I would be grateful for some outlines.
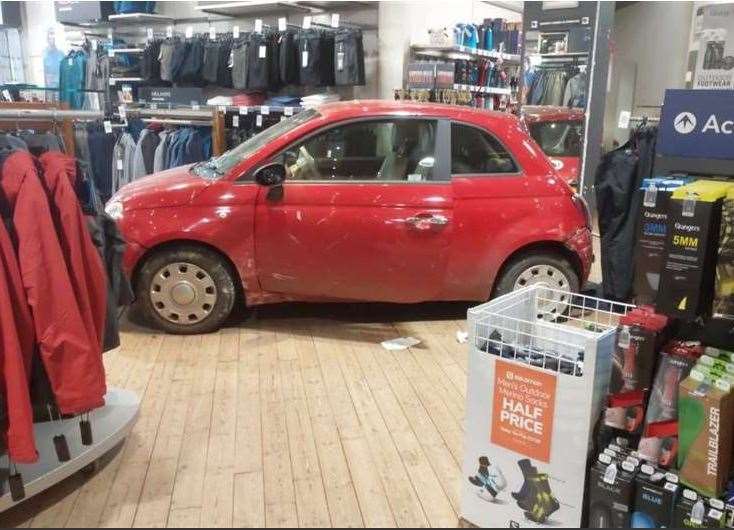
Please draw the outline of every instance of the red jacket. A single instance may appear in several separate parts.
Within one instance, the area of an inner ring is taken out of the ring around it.
[[[22,287],[14,249],[1,217],[0,219],[0,367],[1,373],[0,384],[7,411],[7,424],[5,436],[8,453],[11,460],[20,463],[34,463],[38,456],[35,444],[33,425],[33,413],[29,389],[29,379],[31,362],[35,347],[30,314]]]
[[[56,229],[68,268],[76,297],[88,334],[96,338],[101,356],[107,308],[107,292],[106,271],[100,255],[93,242],[72,183],[76,181],[77,166],[76,159],[60,152],[48,152],[40,156],[42,170],[41,177],[47,191]]]
[[[48,200],[37,171],[33,157],[27,152],[18,151],[10,155],[3,164],[0,174],[0,188],[10,208],[16,239],[18,261],[27,300],[31,308],[39,350],[59,409],[64,414],[79,414],[103,406],[106,389],[104,369],[98,341],[87,332],[54,224]]]

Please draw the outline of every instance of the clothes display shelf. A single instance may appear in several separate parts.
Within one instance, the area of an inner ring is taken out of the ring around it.
[[[474,48],[463,46],[444,46],[422,45],[412,45],[411,49],[414,54],[423,56],[463,60],[488,59],[502,60],[504,63],[521,64],[521,56],[516,54],[510,54],[499,51]]]
[[[34,424],[35,438],[38,442],[39,460],[34,464],[17,464],[17,471],[24,477],[25,498],[16,502],[12,499],[9,490],[0,496],[0,513],[50,488],[79,471],[94,470],[96,464],[103,456],[123,442],[129,434],[139,414],[140,408],[140,400],[136,394],[127,390],[111,389],[105,397],[106,406],[91,412],[90,419],[94,426],[94,444],[89,446],[82,445],[78,418]],[[58,435],[65,435],[72,459],[66,462],[59,462],[53,440]]]

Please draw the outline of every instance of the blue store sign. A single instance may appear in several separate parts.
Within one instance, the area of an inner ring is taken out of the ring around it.
[[[667,90],[661,120],[657,152],[665,156],[691,158],[734,159],[734,91],[728,90]]]

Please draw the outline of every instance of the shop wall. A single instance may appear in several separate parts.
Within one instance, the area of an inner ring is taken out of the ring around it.
[[[22,12],[23,22],[21,40],[23,47],[25,62],[26,79],[28,83],[43,86],[45,83],[43,65],[43,54],[48,45],[48,38],[49,30],[55,30],[56,44],[62,51],[67,52],[66,40],[63,27],[56,23],[54,0],[30,0],[24,2],[24,8]]]
[[[476,0],[468,0],[438,1],[434,0],[428,2],[411,1],[379,2],[379,98],[392,98],[395,89],[403,86],[404,72],[405,66],[410,57],[409,49],[411,44],[428,43],[428,28],[452,27],[459,22],[480,22],[487,18],[503,18],[517,23],[523,19],[521,13]]]
[[[617,125],[620,111],[629,110],[635,115],[658,116],[666,88],[684,88],[688,66],[688,52],[691,21],[694,11],[692,2],[633,2],[617,10],[612,41],[612,62],[608,96],[606,108],[604,144],[608,148],[615,139],[622,144],[629,135],[629,131],[618,129]]]

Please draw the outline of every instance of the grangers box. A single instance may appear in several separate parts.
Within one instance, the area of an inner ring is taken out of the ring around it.
[[[709,316],[713,308],[715,280],[715,270],[717,259],[723,200],[732,188],[732,184],[714,181],[701,180],[674,190],[670,203],[669,231],[666,242],[665,260],[662,272],[657,306],[659,311],[670,316],[688,320],[693,320],[700,316]]]
[[[629,528],[632,518],[633,505],[635,496],[635,480],[637,469],[634,463],[628,461],[618,462],[607,454],[601,454],[590,470],[589,487],[588,515],[589,519],[588,528]]]
[[[704,497],[700,496],[697,492],[689,489],[684,489],[675,506],[671,528],[723,528],[726,522],[725,507],[723,502],[717,499],[712,499],[708,500]]]
[[[673,519],[673,512],[677,501],[679,490],[678,478],[676,474],[662,472],[649,465],[642,465],[636,479],[635,498],[631,524],[631,528],[665,528],[670,527]]]
[[[689,178],[674,179],[664,178],[645,179],[642,189],[644,198],[640,215],[640,221],[637,228],[637,240],[635,248],[635,267],[634,290],[636,302],[640,304],[654,304],[659,291],[661,271],[663,267],[665,255],[665,248],[669,226],[669,204],[674,190],[691,182]]]
[[[717,266],[714,311],[714,315],[718,318],[734,320],[734,188],[729,193],[723,207],[722,223]]]
[[[724,378],[713,378],[704,374],[702,370],[694,369],[688,378],[681,383],[679,393],[679,449],[678,464],[681,482],[710,497],[717,497],[724,492],[732,470],[732,452],[734,448],[734,396],[731,383]]]

